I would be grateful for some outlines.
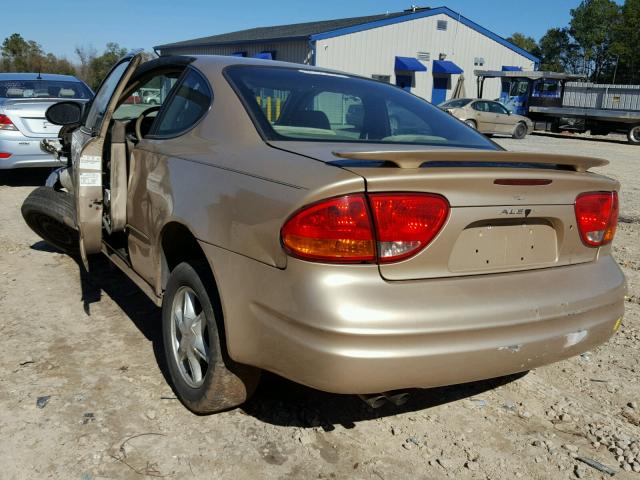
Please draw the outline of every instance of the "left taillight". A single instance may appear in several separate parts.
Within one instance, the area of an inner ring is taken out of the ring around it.
[[[579,231],[582,240],[585,245],[592,247],[597,247],[608,244],[613,240],[617,226],[619,209],[618,196],[617,191],[611,192],[589,192],[581,194],[576,198],[575,205],[575,213]]]
[[[301,209],[286,222],[281,231],[282,243],[288,253],[301,259],[339,263],[371,262],[388,263],[403,260],[416,254],[428,245],[441,229],[449,213],[449,205],[446,199],[440,195],[416,193],[373,193],[348,195],[322,201]]]
[[[366,199],[362,193],[333,198],[316,203],[299,210],[285,223],[281,231],[281,238],[283,245],[289,254],[307,260],[349,263],[371,262],[375,260],[375,241],[373,236],[372,225]]]
[[[0,115],[0,130],[17,130],[17,128],[10,119],[7,115],[1,114]]]

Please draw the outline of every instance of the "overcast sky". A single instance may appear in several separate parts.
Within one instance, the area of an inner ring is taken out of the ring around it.
[[[101,52],[107,42],[114,41],[127,48],[142,48],[149,50],[155,45],[255,27],[384,13],[388,11],[400,11],[410,7],[409,1],[335,0],[310,1],[304,0],[261,1],[253,0],[232,1],[200,0],[108,0],[104,1],[30,0],[25,3],[18,1],[2,1],[0,29],[0,41],[16,31],[29,40],[39,42],[45,51],[65,56],[75,62],[74,48],[78,45],[91,45]],[[525,2],[520,0],[450,0],[445,2],[424,2],[419,4],[434,7],[444,5],[502,36],[508,36],[518,30],[537,39],[549,28],[566,25],[569,20],[569,10],[579,4],[579,0],[542,0]]]

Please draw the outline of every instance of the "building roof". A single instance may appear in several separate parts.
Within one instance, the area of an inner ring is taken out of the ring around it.
[[[9,73],[0,73],[0,80],[6,81],[7,80],[37,80],[39,79],[53,81],[70,81],[79,82],[80,80],[74,76],[57,74],[40,73],[35,73],[31,72],[27,73],[15,72]]]
[[[232,44],[263,43],[278,41],[305,40],[313,41],[345,35],[356,32],[431,16],[443,14],[488,37],[534,62],[539,62],[538,58],[500,36],[479,25],[447,7],[427,8],[367,16],[266,27],[260,27],[206,37],[155,46],[154,49],[161,50],[190,47],[217,46]]]
[[[301,39],[308,38],[313,35],[371,22],[387,18],[395,18],[407,14],[407,11],[377,15],[320,21],[274,26],[254,28],[222,34],[162,45],[153,48],[160,50],[170,48],[196,46],[208,46],[229,44],[233,43],[262,42],[287,39]]]

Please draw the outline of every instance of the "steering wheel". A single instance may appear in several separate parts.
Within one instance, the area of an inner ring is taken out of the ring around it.
[[[159,110],[162,107],[157,105],[144,110],[138,117],[135,122],[134,129],[137,140],[140,141],[143,137],[142,138],[141,128],[143,120],[150,114]]]

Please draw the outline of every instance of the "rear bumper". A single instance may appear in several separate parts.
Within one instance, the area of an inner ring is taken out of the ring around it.
[[[0,169],[8,169],[30,167],[56,167],[63,166],[64,162],[57,161],[53,156],[44,152],[40,148],[40,142],[42,138],[25,137],[19,132],[12,132],[4,131],[0,133],[0,152],[12,153],[9,158],[0,158]]]
[[[287,270],[280,270],[206,244],[202,244],[214,270],[223,305],[229,354],[234,360],[269,370],[295,381],[318,389],[339,393],[368,393],[414,387],[431,387],[485,379],[527,370],[573,356],[605,342],[613,333],[617,321],[624,313],[625,278],[609,254],[593,263],[534,271],[417,281],[383,281],[375,266],[330,266],[289,259]]]

